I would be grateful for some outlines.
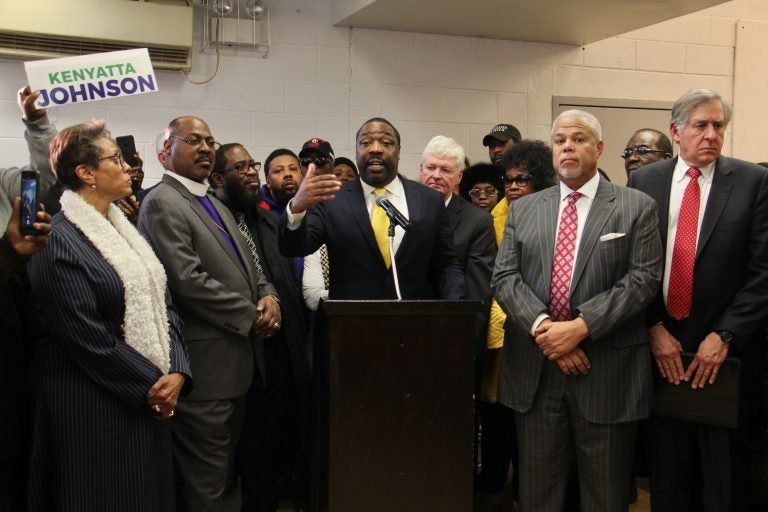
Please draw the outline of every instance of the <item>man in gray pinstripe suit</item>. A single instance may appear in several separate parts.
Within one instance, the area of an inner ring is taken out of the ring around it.
[[[659,287],[662,261],[656,203],[646,195],[609,183],[597,174],[597,161],[603,149],[600,122],[588,112],[566,111],[555,120],[552,131],[553,162],[561,184],[515,201],[510,208],[492,282],[497,299],[507,315],[500,402],[515,410],[520,454],[520,503],[522,511],[560,511],[565,507],[567,477],[575,457],[578,470],[582,510],[627,511],[629,480],[637,422],[650,414],[651,370],[644,311]]]

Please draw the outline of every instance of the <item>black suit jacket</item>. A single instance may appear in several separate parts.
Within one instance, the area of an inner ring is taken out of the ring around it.
[[[324,243],[328,246],[330,283],[329,298],[339,300],[396,299],[392,270],[387,268],[376,243],[360,182],[358,179],[343,184],[335,199],[310,208],[298,229],[288,230],[286,215],[281,218],[279,243],[281,252],[287,256],[305,256],[315,251]],[[463,299],[463,274],[454,253],[452,239],[442,196],[437,192],[420,184],[402,178],[412,229],[405,234],[395,257],[403,299]]]
[[[758,165],[727,157],[720,157],[717,161],[700,233],[694,270],[692,307],[685,331],[680,338],[684,350],[695,352],[706,335],[714,330],[727,330],[733,332],[736,349],[730,355],[741,355],[749,366],[753,361],[749,355],[762,347],[762,331],[768,310],[768,171]],[[670,189],[677,158],[648,165],[631,174],[628,185],[649,194],[659,203],[659,228],[664,249],[673,240],[667,240]],[[648,324],[671,323],[660,289],[648,312]]]
[[[492,295],[490,283],[497,251],[492,217],[489,213],[458,196],[454,195],[447,206],[447,215],[452,235],[455,253],[464,272],[465,299],[482,301],[482,310],[477,316],[475,329],[476,355],[481,354],[486,342],[488,324]]]
[[[293,259],[283,257],[278,248],[278,220],[272,213],[259,207],[254,207],[245,213],[246,223],[257,246],[267,279],[273,284],[278,293],[283,321],[283,327],[278,337],[283,337],[288,346],[297,391],[301,405],[307,404],[310,376],[310,362],[311,351],[308,345],[307,314],[300,286],[296,278]]]

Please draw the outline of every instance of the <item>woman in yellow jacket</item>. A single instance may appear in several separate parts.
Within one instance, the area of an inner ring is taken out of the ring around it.
[[[482,469],[479,476],[480,488],[486,496],[488,512],[502,508],[501,493],[504,489],[511,459],[514,470],[512,493],[517,496],[517,450],[513,411],[498,403],[498,395],[506,315],[494,299],[491,308],[479,401],[480,417],[482,430],[481,445]],[[541,141],[524,140],[504,152],[501,162],[504,170],[504,196],[492,210],[497,245],[500,245],[511,201],[549,187],[556,183],[556,176],[553,166],[551,149]]]

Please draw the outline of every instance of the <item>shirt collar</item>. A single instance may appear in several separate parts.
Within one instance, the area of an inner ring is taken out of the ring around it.
[[[684,178],[689,168],[696,167],[700,171],[705,181],[709,181],[711,179],[715,169],[716,160],[705,166],[697,166],[691,165],[684,161],[683,158],[678,156],[677,162],[675,167],[673,179],[675,182],[679,182],[684,179]]]
[[[599,172],[595,172],[594,176],[578,189],[578,191],[581,195],[590,199],[594,199],[596,195],[597,190],[601,177]],[[570,194],[575,191],[560,181],[560,200],[563,201]]]
[[[191,180],[172,171],[166,169],[165,174],[176,180],[189,191],[189,192],[198,197],[205,197],[208,191],[209,187],[207,183],[202,183]]]
[[[404,189],[401,181],[398,175],[392,181],[383,187],[374,187],[368,184],[361,179],[360,182],[363,191],[364,197],[368,197],[376,188],[385,188],[388,194],[399,198],[404,197]]]

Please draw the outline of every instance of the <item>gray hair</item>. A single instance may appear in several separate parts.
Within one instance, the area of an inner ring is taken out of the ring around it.
[[[724,116],[724,122],[726,126],[730,123],[732,116],[732,107],[718,92],[708,89],[693,89],[688,91],[684,94],[674,103],[671,114],[671,122],[674,123],[678,130],[682,130],[687,124],[691,110],[705,103],[713,101],[719,101],[722,107]]]
[[[602,141],[602,129],[599,120],[592,114],[588,112],[580,110],[567,110],[558,115],[553,122],[552,126],[551,135],[554,135],[555,127],[560,119],[566,117],[575,117],[581,120],[593,133],[596,137],[597,141]]]
[[[437,158],[449,160],[453,161],[456,165],[456,169],[460,171],[464,169],[465,161],[465,152],[461,145],[459,145],[455,139],[441,135],[437,135],[428,142],[422,153],[422,163],[426,159],[427,155],[431,155]]]

